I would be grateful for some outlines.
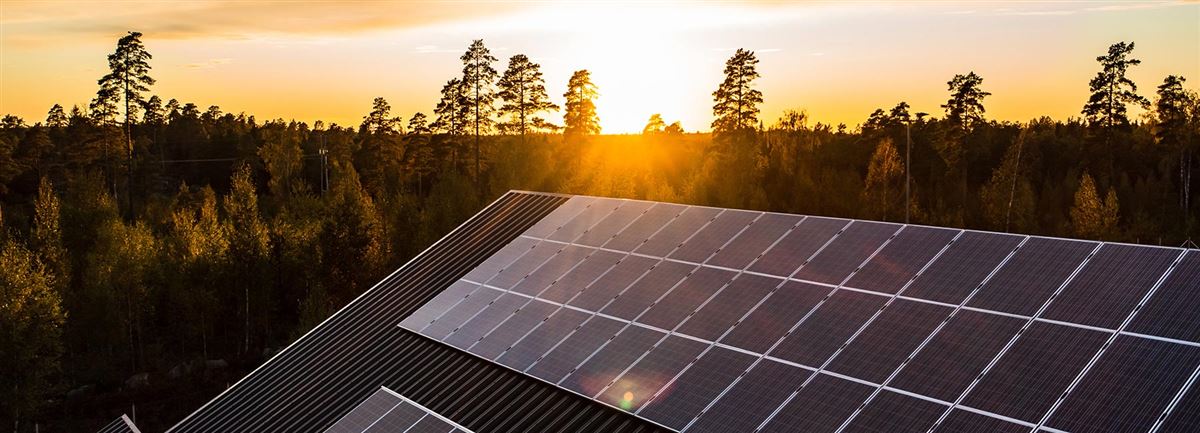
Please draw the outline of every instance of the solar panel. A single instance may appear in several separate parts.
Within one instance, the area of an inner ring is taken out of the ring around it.
[[[122,416],[112,421],[96,432],[98,433],[140,433],[140,431],[126,415],[120,415]]]
[[[385,387],[381,387],[331,426],[324,433],[471,433],[468,429]]]
[[[1045,431],[1167,431],[1196,425],[1200,394],[1192,385],[1200,371],[1200,326],[1187,319],[1188,306],[1199,305],[1200,258],[1185,250],[958,230],[921,226],[583,197],[549,216],[553,223],[538,223],[468,275],[484,280],[462,279],[407,318],[399,326],[676,431],[812,431],[816,432]]]

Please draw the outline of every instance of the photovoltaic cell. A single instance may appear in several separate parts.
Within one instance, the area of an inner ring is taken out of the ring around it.
[[[522,372],[591,316],[586,313],[568,309],[560,309],[543,322],[538,325],[527,335],[496,359],[497,362]]]
[[[401,322],[401,326],[414,331],[420,331],[447,310],[463,300],[477,289],[479,285],[459,280],[455,282],[441,292],[415,312]]]
[[[538,297],[559,303],[565,303],[585,289],[591,283],[606,273],[611,268],[617,265],[624,256],[620,254],[606,251],[596,251],[571,270],[562,276],[541,292]]]
[[[491,256],[478,266],[467,273],[464,279],[479,282],[484,282],[490,279],[496,275],[504,268],[523,255],[540,242],[532,239],[518,237],[502,248],[498,252]]]
[[[583,235],[587,230],[598,223],[626,202],[620,200],[608,199],[597,199],[585,209],[573,218],[565,223],[555,231],[545,237],[548,239],[563,242],[571,242]]]
[[[887,293],[896,293],[944,248],[954,239],[958,232],[953,230],[909,226],[903,230],[845,284],[850,287]]]
[[[872,392],[872,387],[855,382],[819,373],[812,381],[805,386],[762,427],[762,432],[780,433],[787,432],[834,432]]]
[[[890,391],[884,390],[873,398],[842,432],[847,433],[925,433],[929,430],[948,407],[938,403]]]
[[[789,276],[824,245],[847,224],[850,220],[815,217],[808,217],[753,264],[748,270],[756,272],[782,276]]]
[[[783,280],[748,274],[742,274],[737,277],[723,290],[679,327],[679,332],[711,341],[717,340],[724,333],[732,327],[752,308]]]
[[[967,304],[969,306],[1027,316],[1032,316],[1050,297],[1086,258],[1096,245],[1092,242],[1060,240],[1034,237],[1028,240],[996,273]]]
[[[448,344],[463,349],[467,349],[501,323],[511,317],[514,313],[528,302],[528,298],[512,294],[503,294],[480,312],[462,325],[442,341]]]
[[[1195,313],[1200,310],[1200,275],[1200,255],[1195,251],[1189,251],[1167,278],[1158,288],[1127,328],[1128,331],[1189,341],[1200,342],[1200,320],[1196,320]]]
[[[594,398],[623,409],[633,411],[638,409],[661,388],[665,394],[673,393],[674,386],[664,389],[673,378],[701,354],[708,345],[691,339],[671,335],[641,357],[637,362],[601,393]]]
[[[494,329],[483,339],[470,348],[471,352],[487,359],[494,359],[506,350],[519,339],[524,336],[536,326],[546,319],[560,307],[541,301],[531,301]]]
[[[606,387],[625,369],[662,339],[667,334],[637,326],[627,326],[562,381],[559,386],[590,396],[597,394]]]
[[[638,253],[661,257],[666,255],[679,246],[707,223],[718,215],[721,211],[717,209],[694,207],[689,207],[659,231],[653,235],[634,251]]]
[[[593,246],[601,246],[617,235],[620,231],[639,217],[654,204],[653,203],[637,201],[627,201],[619,208],[614,211],[574,241],[579,244]]]
[[[975,289],[981,284],[984,280],[1020,242],[1022,238],[1018,236],[976,232],[965,232],[935,261],[905,289],[904,296],[914,297],[952,304],[959,304]]]
[[[658,260],[637,256],[626,256],[614,267],[586,288],[567,304],[591,311],[598,311],[654,266]]]
[[[796,274],[796,278],[831,284],[839,284],[898,230],[900,226],[892,224],[856,221],[848,227]]]
[[[733,432],[752,431],[791,395],[813,371],[769,360],[763,360],[756,365],[729,390],[686,431],[691,432]]]
[[[559,382],[577,366],[619,332],[623,326],[621,322],[598,316],[594,316],[580,327],[573,333],[564,339],[552,350],[527,370],[528,374],[553,383]]]
[[[425,417],[408,429],[403,431],[403,433],[449,433],[456,430],[452,425],[432,416],[425,416]]]
[[[1115,433],[1132,432],[1147,432],[1200,362],[1200,348],[1173,343],[1119,335],[1048,420],[1047,426],[1076,433],[1109,432]]]
[[[563,249],[563,245],[549,242],[541,242],[533,247],[525,254],[500,271],[497,275],[488,280],[480,282],[506,290],[511,289],[519,282]]]
[[[1161,425],[1157,433],[1192,433],[1200,431],[1200,386],[1193,382],[1190,388],[1181,398]]]
[[[1124,321],[1180,254],[1180,250],[1105,243],[1077,276],[1050,305],[1042,316],[1046,318],[1115,329]]]
[[[801,217],[792,215],[772,214],[763,214],[725,247],[709,260],[710,264],[736,269],[743,269],[800,221]]]
[[[899,299],[890,305],[849,344],[827,368],[831,371],[881,384],[931,333],[952,312],[951,308],[938,305]]]
[[[361,432],[366,433],[405,432],[419,421],[426,415],[426,411],[419,407],[407,403],[401,402],[373,422],[370,427]]]
[[[385,388],[381,388],[324,431],[328,433],[392,433],[396,432],[411,433],[471,433],[467,429],[452,422],[424,407]]]
[[[771,354],[776,357],[812,367],[819,367],[839,348],[871,317],[883,306],[887,299],[883,297],[859,292],[840,290],[819,307],[775,348]]]
[[[727,210],[719,215],[690,239],[684,242],[677,250],[670,254],[670,258],[698,263],[703,262],[758,217],[761,213],[743,211]]]
[[[536,295],[540,293],[586,258],[595,250],[568,245],[561,248],[559,252],[547,260],[512,288],[514,292],[530,295]]]
[[[632,224],[624,229],[615,237],[603,245],[606,248],[622,251],[632,251],[647,241],[650,237],[687,208],[685,206],[662,203],[657,203],[643,214]]]
[[[708,299],[726,284],[730,282],[736,273],[729,271],[711,268],[701,267],[681,282],[663,298],[638,319],[638,322],[663,329],[673,329],[698,308]]]
[[[961,309],[899,373],[891,382],[890,386],[947,401],[954,401],[999,353],[1007,342],[1021,329],[1026,321],[1010,317]]]
[[[677,262],[663,261],[658,264],[608,305],[600,312],[628,320],[632,320],[640,315],[665,293],[673,287],[693,270],[695,266]]]
[[[789,281],[773,293],[735,328],[720,341],[723,343],[760,353],[764,353],[830,293],[831,288],[794,281]]]
[[[1028,433],[1031,429],[1030,427],[996,418],[961,409],[955,409],[934,429],[932,433],[977,433],[981,432],[998,433]]]
[[[1036,423],[1050,407],[1106,341],[1108,334],[1087,329],[1035,322],[1016,342],[982,378],[978,384],[967,396],[963,403],[968,406],[1025,421]]]
[[[328,429],[325,433],[360,433],[364,431],[403,402],[399,397],[383,389],[379,389],[344,416]]]
[[[443,339],[492,302],[503,292],[481,287],[436,319],[420,332],[425,335],[437,340]]]
[[[678,431],[699,415],[702,409],[748,368],[755,358],[746,354],[717,347],[713,347],[688,369],[667,389],[646,405],[638,414]]]
[[[525,231],[525,235],[539,238],[543,238],[549,235],[566,223],[597,200],[595,197],[575,196],[567,200]]]

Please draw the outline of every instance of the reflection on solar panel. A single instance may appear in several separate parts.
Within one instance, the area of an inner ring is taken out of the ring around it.
[[[381,388],[336,422],[324,433],[471,433],[471,431],[409,399],[385,387]]]
[[[401,327],[676,431],[932,432],[1021,431],[1076,432],[1156,432],[1200,430],[1200,322],[1194,317],[1200,302],[1200,255],[1191,250],[1046,238],[929,227],[575,196],[413,313],[397,319]]]
[[[100,429],[97,433],[140,433],[140,431],[126,415],[122,415],[122,416],[114,420]]]

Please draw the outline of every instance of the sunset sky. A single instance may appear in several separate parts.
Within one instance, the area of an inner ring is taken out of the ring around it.
[[[712,92],[721,80],[724,60],[739,46],[756,51],[760,60],[758,85],[765,95],[761,118],[771,124],[784,109],[806,109],[814,121],[855,126],[873,110],[907,100],[915,110],[941,115],[949,78],[972,70],[984,77],[989,118],[1020,121],[1043,115],[1061,119],[1077,115],[1087,96],[1087,82],[1097,71],[1096,57],[1117,41],[1134,41],[1141,64],[1129,74],[1148,98],[1167,74],[1185,75],[1190,89],[1200,88],[1200,2],[1030,2],[1016,3],[886,2],[498,2],[370,1],[85,2],[0,0],[0,113],[18,114],[31,123],[42,120],[52,103],[87,105],[118,38],[128,30],[139,30],[153,58],[154,95],[258,116],[357,125],[377,95],[385,97],[405,120],[415,111],[431,112],[444,82],[460,74],[460,56],[472,39],[481,38],[500,60],[495,67],[502,72],[510,56],[521,52],[542,65],[550,95],[561,105],[565,84],[573,69],[589,69],[600,91],[599,114],[605,133],[638,132],[652,113],[662,113],[667,122],[680,120],[687,131],[709,130]],[[561,112],[548,117],[561,124]]]

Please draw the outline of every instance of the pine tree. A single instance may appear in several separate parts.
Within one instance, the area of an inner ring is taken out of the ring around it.
[[[713,133],[719,136],[734,133],[752,132],[759,123],[757,116],[759,112],[758,105],[763,102],[762,92],[753,88],[753,81],[761,75],[755,70],[758,60],[753,52],[739,48],[732,57],[727,60],[724,72],[725,79],[713,94],[714,101],[713,112],[716,119],[712,122]]]
[[[374,99],[372,111],[364,118],[359,130],[361,144],[355,163],[361,170],[364,184],[370,193],[380,197],[394,189],[400,180],[403,161],[403,146],[401,142],[400,119],[391,116],[391,107],[384,98],[379,97]]]
[[[151,68],[148,62],[152,57],[146,50],[141,40],[141,32],[130,32],[118,41],[116,51],[108,56],[110,73],[98,80],[100,87],[92,109],[103,123],[111,122],[115,118],[118,105],[123,104],[126,165],[126,193],[131,196],[130,187],[133,169],[133,145],[131,128],[137,117],[138,110],[146,103],[144,95],[155,82],[149,74]],[[132,199],[126,201],[130,207],[129,212],[132,213]]]
[[[564,135],[569,138],[599,134],[600,130],[599,120],[596,111],[595,100],[598,95],[597,87],[591,81],[589,70],[580,70],[574,72],[568,82],[567,90],[563,95],[566,99],[566,103],[564,119]]]
[[[64,110],[62,106],[58,104],[54,104],[48,112],[46,122],[46,126],[54,128],[62,128],[68,126],[68,119],[64,112]]]
[[[666,126],[661,114],[652,114],[642,132],[645,135],[650,135],[663,133]]]
[[[408,133],[406,137],[406,158],[409,168],[417,178],[417,194],[424,194],[424,182],[427,176],[434,172],[437,167],[436,156],[431,145],[431,137],[432,131],[428,125],[426,115],[417,111],[408,122]]]
[[[1157,89],[1158,98],[1155,103],[1155,115],[1154,136],[1159,145],[1178,155],[1179,179],[1179,205],[1186,212],[1190,207],[1190,180],[1195,136],[1192,126],[1197,120],[1192,118],[1188,108],[1196,104],[1191,94],[1183,88],[1185,78],[1169,74]]]
[[[498,83],[500,91],[498,95],[505,103],[499,109],[499,114],[509,116],[509,121],[499,124],[501,131],[505,133],[515,133],[522,136],[522,141],[529,130],[539,129],[546,124],[544,119],[537,117],[537,113],[559,109],[557,105],[549,101],[539,64],[531,62],[524,54],[518,54],[510,58],[508,67]]]
[[[448,81],[443,87],[441,91],[442,96],[434,111],[436,119],[431,125],[432,129],[450,135],[462,135],[466,133],[466,125],[464,117],[466,109],[465,90],[460,79],[455,78]]]
[[[480,136],[490,132],[493,124],[492,116],[494,109],[493,103],[495,96],[494,83],[497,78],[497,72],[492,65],[497,59],[492,56],[481,39],[474,41],[465,53],[460,58],[464,64],[462,83],[466,90],[465,103],[468,108],[466,119],[467,127],[474,132],[475,179],[477,186],[481,186],[481,161]]]
[[[1103,127],[1107,131],[1113,128],[1128,126],[1127,105],[1134,104],[1145,107],[1149,103],[1147,99],[1137,94],[1137,85],[1126,76],[1129,68],[1140,64],[1142,61],[1129,57],[1134,48],[1134,43],[1121,42],[1110,46],[1107,55],[1096,57],[1102,68],[1089,83],[1090,96],[1082,111],[1091,125]]]
[[[963,133],[968,133],[977,125],[983,122],[985,109],[983,103],[983,99],[992,94],[983,90],[979,87],[982,83],[983,79],[972,71],[965,75],[959,74],[947,82],[951,97],[942,107],[946,112],[946,118]]]

